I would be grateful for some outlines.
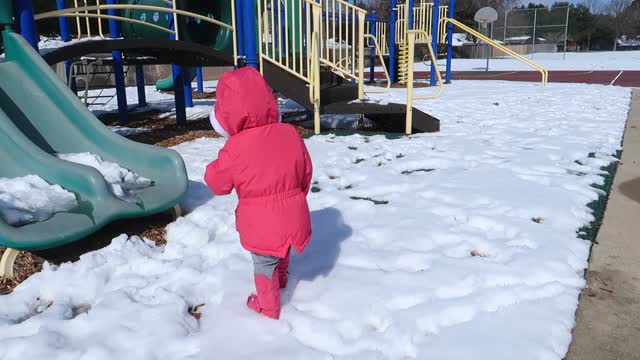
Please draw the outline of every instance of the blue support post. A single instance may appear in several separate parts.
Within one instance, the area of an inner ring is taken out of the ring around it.
[[[121,51],[112,51],[113,63],[113,67],[116,89],[118,108],[118,117],[120,122],[126,122],[128,118],[128,112],[124,72],[123,57]],[[118,21],[112,18],[109,21],[109,30],[111,38],[117,38],[121,37],[120,27]],[[119,16],[119,11],[115,9],[108,9],[108,16]],[[117,0],[107,0],[107,5],[117,5]]]
[[[20,33],[30,44],[36,51],[39,51],[38,47],[39,37],[34,16],[33,5],[31,0],[16,0],[14,4],[15,6],[15,14],[19,29],[20,29]]]
[[[451,69],[453,50],[453,35],[454,27],[452,23],[448,23],[447,28],[447,55],[446,68],[445,83],[449,84],[451,81]],[[451,20],[455,18],[455,0],[449,0],[448,16]]]
[[[186,105],[184,81],[184,67],[172,64],[172,75],[174,87],[174,97],[176,113],[176,123],[178,127],[185,127],[187,123],[186,116]],[[175,30],[174,22],[175,18],[173,14],[169,14],[169,25],[171,30]],[[170,40],[175,40],[175,34],[170,34]]]
[[[185,127],[187,122],[186,117],[186,106],[185,99],[184,86],[180,86],[180,84],[184,84],[184,78],[183,67],[173,64],[172,67],[172,72],[174,83],[174,95],[176,111],[176,120],[178,127]]]
[[[188,67],[182,67],[183,78],[183,82],[182,82],[184,90],[185,106],[191,108],[194,106],[193,103],[191,80],[192,78],[190,70]],[[174,83],[174,87],[178,87],[176,86],[180,83]]]
[[[375,59],[376,61],[375,52],[375,47],[370,47],[370,83],[375,83]],[[370,30],[369,28],[370,34],[374,37],[376,37],[376,31],[377,15],[376,10],[372,11],[369,19],[370,23]]]
[[[138,99],[138,106],[143,107],[147,106],[145,90],[145,80],[144,69],[143,65],[135,65],[136,75],[136,80]]]
[[[72,38],[70,29],[69,20],[67,17],[59,17],[58,19],[61,39],[65,42],[70,42]],[[75,79],[76,78],[70,79],[71,73],[71,61],[65,60],[64,62],[66,78],[71,90],[77,94],[77,85]],[[66,0],[57,0],[57,10],[61,10],[66,8]]]
[[[242,16],[248,21],[243,21],[244,25],[243,33],[244,37],[244,47],[246,55],[246,64],[255,68],[258,68],[258,60],[256,39],[257,33],[256,24],[254,20],[257,18],[256,0],[239,0],[243,2],[242,8],[243,12]]]
[[[408,29],[413,29],[414,27],[414,19],[413,12],[414,4],[414,0],[407,0],[407,4],[409,7],[408,25]]]
[[[235,5],[236,3],[236,31],[234,35],[235,37],[236,35],[238,56],[241,57],[246,57],[246,54],[244,46],[244,20],[242,15],[243,13],[243,0],[236,0]]]
[[[203,78],[203,74],[202,67],[198,67],[196,68],[197,76],[197,90],[198,94],[202,94],[204,93]]]
[[[68,42],[71,41],[71,32],[69,24],[69,19],[66,17],[58,17],[60,32],[61,38],[64,42]],[[57,10],[61,10],[66,8],[66,0],[57,0]]]
[[[397,57],[396,36],[396,32],[397,10],[396,11],[397,4],[397,0],[391,0],[390,5],[390,17],[389,21],[390,31],[389,66],[389,73],[392,84],[396,82],[396,67]]]
[[[438,40],[439,18],[439,0],[434,0],[433,14],[432,25],[432,45],[433,51],[437,59],[438,51]],[[435,64],[432,62],[430,72],[430,84],[435,85],[437,81],[436,75]]]

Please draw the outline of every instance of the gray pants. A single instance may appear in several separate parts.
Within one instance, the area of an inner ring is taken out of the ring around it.
[[[251,253],[254,266],[254,273],[256,274],[265,275],[269,280],[280,262],[280,258],[273,256],[263,255],[255,253]],[[292,246],[286,256],[287,258],[293,250],[295,251]]]
[[[257,254],[255,253],[251,253],[253,261],[254,267],[254,273],[258,274],[263,275],[270,279],[275,270],[279,263],[280,259],[277,257]]]

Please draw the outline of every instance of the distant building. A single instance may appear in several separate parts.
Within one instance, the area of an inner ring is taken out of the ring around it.
[[[640,50],[640,37],[632,38],[631,38],[624,35],[617,39],[617,50]]]
[[[533,38],[532,36],[524,35],[525,36],[521,36],[509,37],[505,39],[506,44],[511,45],[532,45],[533,43]],[[536,37],[535,44],[544,44],[546,43],[546,39],[538,37]]]

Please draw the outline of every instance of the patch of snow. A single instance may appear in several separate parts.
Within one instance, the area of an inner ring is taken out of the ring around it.
[[[139,134],[151,131],[151,129],[145,128],[132,128],[121,126],[108,126],[109,129],[122,136],[127,136]]]
[[[118,164],[104,160],[97,155],[89,153],[72,153],[68,154],[58,154],[58,157],[64,160],[92,167],[96,169],[102,174],[109,185],[112,192],[115,196],[125,201],[132,202],[137,202],[136,191],[149,187],[153,185],[153,181],[143,177],[127,169],[123,168]]]
[[[16,226],[23,225],[34,222],[38,222],[46,220],[52,217],[55,213],[68,211],[78,205],[74,194],[64,189],[59,185],[53,185],[48,183],[40,177],[35,175],[27,175],[27,176],[15,178],[0,178],[0,218],[8,224]]]
[[[334,39],[335,38],[331,38],[326,40],[325,48],[330,49],[349,49],[352,47],[345,41],[339,42]]]
[[[12,295],[0,297],[0,339],[5,359],[45,358],[60,359],[78,358],[193,359],[227,358],[240,359],[421,359],[562,360],[568,348],[591,244],[577,237],[577,231],[594,219],[587,205],[601,195],[592,185],[604,182],[601,167],[610,163],[620,146],[630,102],[630,89],[608,86],[554,83],[544,87],[529,83],[456,81],[439,99],[416,101],[415,106],[442,120],[441,132],[388,139],[381,135],[314,136],[306,141],[314,164],[313,189],[308,197],[314,232],[309,246],[303,254],[292,254],[289,286],[281,292],[283,308],[280,321],[265,318],[246,309],[246,296],[254,290],[251,256],[241,247],[235,225],[236,195],[214,197],[203,182],[205,168],[224,144],[224,140],[204,138],[173,147],[184,157],[191,186],[182,203],[187,214],[167,227],[167,246],[159,247],[143,239],[121,235],[106,248],[86,254],[76,263],[49,265],[20,285]],[[403,103],[405,89],[395,89],[377,97]],[[188,311],[201,304],[197,320]],[[419,89],[415,93],[423,95],[434,89]]]
[[[570,52],[566,53],[566,59],[563,59],[563,53],[539,53],[526,55],[527,58],[548,70],[582,70],[586,71],[609,70],[640,70],[640,51],[604,51],[602,52]],[[489,71],[533,71],[533,69],[517,60],[509,57],[492,58],[489,63]],[[452,71],[485,71],[486,59],[471,59],[455,58],[452,62]],[[415,63],[415,71],[428,71],[430,64],[420,61]],[[444,69],[446,62],[445,58],[438,61],[439,68]],[[382,67],[376,67],[376,71],[382,71]]]
[[[453,46],[455,47],[459,47],[465,45],[470,45],[475,44],[473,40],[470,36],[465,33],[454,33],[452,37],[453,41]]]
[[[139,108],[139,110],[156,109],[163,111],[160,118],[175,117],[175,99],[173,94],[161,92],[156,90],[155,86],[151,85],[145,87],[145,92],[147,103],[147,108]],[[193,99],[194,107],[186,109],[188,121],[207,117],[215,101],[215,99]],[[117,112],[117,99],[115,96],[105,104],[90,105],[89,108],[94,114],[100,114],[113,112]],[[126,87],[127,102],[130,107],[135,107],[138,101],[137,96],[137,90],[136,86]],[[218,81],[204,81],[204,92],[214,92]],[[115,89],[104,89],[101,94],[106,96],[115,94]],[[93,90],[89,92],[89,96],[97,95],[101,90]],[[194,83],[193,88],[197,87]]]

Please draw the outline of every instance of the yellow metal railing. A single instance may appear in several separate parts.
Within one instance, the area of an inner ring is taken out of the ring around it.
[[[375,90],[371,89],[365,92],[370,93],[385,93],[390,89],[391,85],[391,81],[390,76],[388,70],[384,61],[383,55],[376,38],[372,35],[368,34],[364,34],[365,38],[369,38],[373,43],[373,47],[376,54],[383,68],[384,73],[386,78],[386,87],[382,90]],[[373,59],[370,60],[373,61]]]
[[[88,37],[92,37],[92,25],[90,19],[93,18],[88,16],[84,18],[84,23],[86,31],[84,33]],[[82,18],[76,16],[77,39],[81,38],[83,34],[82,28],[83,24]],[[98,29],[97,35],[104,38],[102,23],[100,18],[96,17],[97,21],[97,25]],[[82,0],[80,3],[78,0],[74,0],[74,4],[76,8],[80,7],[81,5],[85,7],[90,5],[88,0]],[[96,5],[100,5],[100,0],[96,0],[95,3]],[[97,10],[97,15],[101,15],[101,10]],[[86,15],[90,13],[87,10],[83,12]]]
[[[434,65],[437,80],[438,90],[434,95],[427,95],[415,96],[413,92],[414,74],[414,62],[409,60],[408,69],[407,94],[406,128],[405,129],[406,134],[411,134],[412,130],[412,124],[413,102],[415,100],[433,99],[441,96],[444,90],[444,84],[438,66],[436,56],[431,46],[427,46],[431,60]],[[414,52],[416,41],[416,37],[419,35],[426,37],[427,41],[430,41],[431,36],[420,30],[408,30],[408,51],[410,60],[414,59]]]
[[[497,49],[518,60],[522,62],[540,72],[541,76],[541,82],[543,86],[547,84],[548,78],[548,71],[543,67],[537,64],[508,48],[500,44],[486,36],[475,30],[454,19],[444,17],[440,20],[444,24],[450,23],[454,26],[468,33],[485,42],[490,46]]]
[[[427,36],[432,37],[434,3],[423,0],[418,2],[412,9],[413,15],[413,29],[422,31],[416,35],[416,44],[427,44]],[[406,4],[401,4],[397,6],[398,13],[396,23],[396,43],[400,44],[407,43],[406,35],[408,14],[406,10],[407,6]],[[446,36],[446,25],[442,24],[438,28],[438,43],[444,43]],[[447,17],[448,6],[439,6],[439,18]]]
[[[315,31],[311,33],[311,57],[309,62],[310,66],[310,100],[313,105],[314,119],[314,133],[319,134],[321,129],[320,120],[320,73],[319,40],[319,32]]]
[[[311,56],[304,57],[305,50],[311,55],[311,45],[313,41],[314,33],[318,33],[316,41],[320,42],[320,31],[321,5],[312,0],[258,0],[258,18],[260,39],[258,50],[261,70],[264,61],[268,61],[301,79],[311,84],[312,75]]]
[[[359,98],[363,98],[364,92],[364,40],[366,11],[343,0],[320,0],[323,16],[320,34],[321,44],[320,60],[321,64],[327,66],[344,78],[350,78],[357,81]]]
[[[309,99],[314,109],[314,130],[317,135],[320,131],[320,69],[322,41],[322,6],[314,0],[258,0],[258,11],[259,41],[258,52],[261,72],[264,68],[263,64],[266,61],[276,66],[306,82],[309,87]]]
[[[164,31],[171,34],[175,34],[177,40],[179,39],[178,16],[185,16],[198,19],[207,22],[226,28],[234,32],[233,41],[233,60],[235,65],[237,65],[237,37],[235,36],[236,28],[235,0],[231,0],[232,24],[227,24],[209,17],[194,13],[177,9],[175,2],[171,2],[163,0],[164,3],[172,4],[173,8],[143,5],[102,5],[99,0],[95,0],[97,5],[86,5],[88,1],[84,0],[84,6],[77,6],[74,8],[63,9],[42,13],[35,15],[35,20],[39,20],[58,17],[69,17],[76,18],[76,23],[80,37],[82,33],[79,19],[83,18],[86,19],[87,35],[91,36],[91,27],[89,19],[94,18],[98,19],[99,29],[98,33],[103,37],[101,19],[114,19],[119,21],[138,24]],[[143,21],[119,16],[104,15],[101,11],[110,9],[119,10],[147,10],[174,14],[175,31],[160,26]],[[76,5],[79,3],[74,0]]]
[[[381,21],[376,21],[374,25],[375,27],[375,37],[377,42],[379,46],[380,52],[383,55],[389,55],[390,50],[388,40],[388,23]],[[365,35],[371,35],[371,22],[367,20],[366,22]]]

